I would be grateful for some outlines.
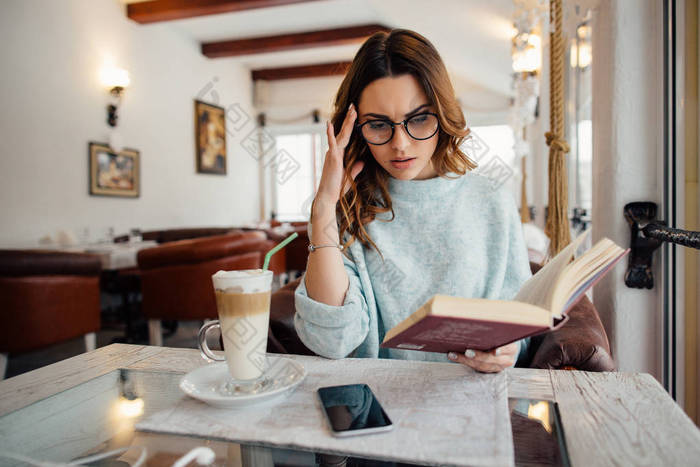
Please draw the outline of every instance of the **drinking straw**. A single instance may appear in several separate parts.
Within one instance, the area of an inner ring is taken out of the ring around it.
[[[263,271],[267,270],[271,256],[281,249],[289,243],[299,235],[296,231],[289,236],[273,248],[266,253],[264,261]]]

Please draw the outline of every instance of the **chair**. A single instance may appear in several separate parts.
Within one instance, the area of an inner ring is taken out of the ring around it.
[[[101,264],[99,257],[87,254],[36,250],[0,250],[0,314],[5,325],[0,328],[0,379],[4,378],[9,354],[26,352],[48,346],[80,336],[84,336],[86,351],[94,350],[96,345],[96,333],[100,328],[100,300],[99,279]]]
[[[171,242],[152,248],[141,250],[137,258],[141,278],[142,310],[149,323],[149,340],[152,345],[162,345],[161,320],[204,320],[217,318],[217,310],[211,276],[219,270],[255,269],[263,266],[264,255],[276,245],[261,231],[251,231]],[[283,249],[273,256],[268,267],[276,275],[285,271],[285,253]]]
[[[597,311],[586,295],[568,312],[569,319],[567,323],[558,330],[532,337],[527,359],[528,366],[532,368],[553,369],[576,369],[586,371],[615,371],[616,366],[611,354],[608,338]],[[543,266],[530,262],[533,275]]]
[[[308,252],[307,248],[309,241],[307,226],[307,222],[301,223],[291,223],[292,229],[283,234],[273,229],[266,230],[268,238],[278,243],[286,238],[294,231],[299,236],[285,247],[286,253],[286,268],[291,280],[301,275],[305,271],[308,258]]]
[[[176,228],[156,230],[142,232],[141,236],[143,240],[153,240],[160,244],[165,243],[182,240],[241,232],[240,229],[229,227],[196,227],[194,228]],[[119,243],[129,241],[129,235],[126,234],[115,237],[114,242]]]
[[[526,360],[522,365],[534,368],[559,369],[576,369],[586,371],[615,371],[615,363],[611,355],[608,339],[596,309],[585,295],[569,312],[569,321],[558,330],[532,337]],[[299,338],[294,327],[293,319],[295,311],[294,300],[294,292],[302,279],[300,276],[271,295],[270,330],[275,340],[268,339],[268,352],[316,355],[313,351],[307,348]],[[536,272],[542,267],[534,263],[530,263],[532,273]]]

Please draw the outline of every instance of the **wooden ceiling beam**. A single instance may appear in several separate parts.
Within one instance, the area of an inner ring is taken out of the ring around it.
[[[252,70],[251,73],[253,81],[260,80],[270,81],[275,80],[320,77],[341,75],[345,74],[351,62],[337,62],[331,63],[285,67]]]
[[[388,31],[392,29],[385,26],[376,24],[357,26],[289,34],[203,43],[201,47],[202,53],[209,58],[218,58],[303,49],[316,47],[342,45],[360,43],[378,31]]]
[[[282,6],[319,0],[151,0],[143,2],[127,4],[127,16],[131,19],[142,24],[182,19],[201,16],[241,11],[253,9]]]

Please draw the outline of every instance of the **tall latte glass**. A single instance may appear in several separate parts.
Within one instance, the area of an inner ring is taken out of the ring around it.
[[[219,271],[212,276],[219,320],[206,323],[199,331],[199,347],[204,357],[211,360],[226,361],[231,379],[219,389],[223,393],[232,395],[239,394],[253,394],[265,389],[269,382],[265,375],[267,367],[266,352],[270,309],[271,285],[273,274],[271,270],[253,269],[251,270]],[[207,346],[206,335],[209,330],[216,327],[220,328],[224,349],[225,358],[217,357]]]

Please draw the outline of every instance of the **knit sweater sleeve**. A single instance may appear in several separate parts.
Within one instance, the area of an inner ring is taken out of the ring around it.
[[[294,316],[294,325],[300,339],[306,346],[317,354],[329,358],[343,358],[351,354],[367,337],[369,330],[369,312],[364,290],[361,285],[357,264],[342,253],[344,267],[349,279],[349,284],[342,306],[332,306],[312,299],[308,294],[305,282],[306,270],[303,274],[294,296],[296,312]],[[309,238],[311,238],[311,226],[309,222]],[[346,252],[352,257],[351,252]]]

